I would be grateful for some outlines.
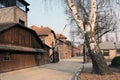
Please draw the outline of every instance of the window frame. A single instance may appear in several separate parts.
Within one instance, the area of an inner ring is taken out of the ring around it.
[[[24,26],[25,26],[25,21],[24,21],[20,19],[19,20],[19,24],[20,24]]]
[[[110,56],[109,50],[104,50],[103,53],[104,56]]]

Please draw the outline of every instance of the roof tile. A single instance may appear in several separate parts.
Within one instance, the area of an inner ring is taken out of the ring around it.
[[[34,25],[30,27],[31,29],[35,30],[38,35],[49,35],[52,31],[53,30],[48,27],[46,27],[40,26],[42,27],[38,27]]]

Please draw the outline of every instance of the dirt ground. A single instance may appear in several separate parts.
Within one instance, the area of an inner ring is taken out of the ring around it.
[[[120,80],[120,68],[109,68],[112,70],[113,74],[109,75],[99,76],[101,75],[92,74],[89,69],[87,69],[82,73],[79,75],[78,80]]]

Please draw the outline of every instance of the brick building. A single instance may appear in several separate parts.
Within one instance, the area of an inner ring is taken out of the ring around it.
[[[65,39],[67,39],[67,37],[66,37],[62,34],[56,34],[57,42],[57,48],[55,49],[57,49],[59,53],[59,58],[61,59],[65,59],[73,57],[72,56],[72,49],[71,42]]]
[[[42,41],[51,48],[55,46],[56,41],[56,37],[54,31],[48,27],[42,27],[44,26],[39,27],[35,26],[31,26],[30,28],[35,31],[36,31],[36,32],[39,37],[39,39],[40,37]],[[51,56],[51,53],[50,54]]]
[[[73,46],[72,49],[73,51],[72,56],[75,57],[82,55],[83,51],[82,53],[82,48],[80,47]]]
[[[53,53],[56,52],[57,52],[55,55],[54,53],[54,57],[50,58],[53,60],[57,60],[58,58],[58,53],[56,50],[55,52],[56,48],[55,50],[56,46],[56,36],[54,31],[48,27],[44,27],[42,26],[40,27],[34,26],[29,27],[33,30],[35,30],[40,39],[48,46],[51,48],[49,52],[49,55],[50,57],[53,56]],[[56,59],[53,59],[54,58]]]

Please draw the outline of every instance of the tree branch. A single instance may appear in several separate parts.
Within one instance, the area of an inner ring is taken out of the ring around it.
[[[99,36],[98,36],[96,40],[97,40],[103,36],[105,34],[113,30],[111,29],[107,31],[106,31],[102,34]]]

